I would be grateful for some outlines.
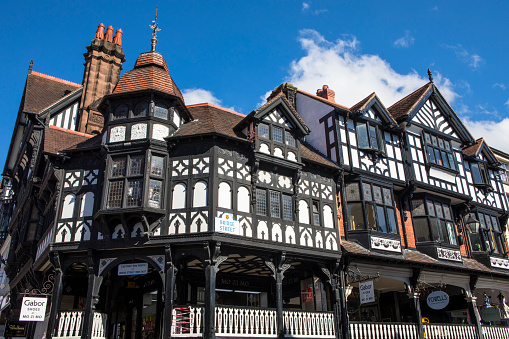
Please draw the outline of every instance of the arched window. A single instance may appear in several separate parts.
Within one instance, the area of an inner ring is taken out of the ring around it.
[[[207,183],[203,181],[200,181],[195,184],[193,194],[193,207],[202,207],[207,206]]]
[[[74,214],[75,200],[75,195],[73,194],[69,194],[65,196],[64,201],[62,207],[62,211],[61,218],[72,218]]]
[[[218,207],[229,209],[233,208],[232,207],[231,188],[229,184],[225,182],[221,182],[219,185],[218,200]]]
[[[148,112],[148,103],[146,102],[141,102],[137,104],[134,111],[134,117],[143,117],[147,116]]]
[[[178,209],[185,208],[186,206],[186,185],[182,183],[178,183],[180,184],[175,185],[173,189],[173,193],[172,198],[173,198],[172,203],[172,209]]]
[[[245,187],[241,186],[243,187],[239,187],[237,195],[237,207],[238,211],[249,213],[250,211],[250,197],[249,190]]]
[[[119,106],[118,106],[113,115],[113,120],[123,119],[127,118],[128,114],[128,109],[127,105],[123,104]]]
[[[327,228],[333,228],[334,226],[334,219],[333,212],[330,206],[326,205],[323,208],[323,214],[324,226]]]
[[[94,199],[94,193],[90,192],[88,192],[83,196],[80,213],[80,217],[89,217],[93,215]]]
[[[300,200],[299,203],[299,222],[305,224],[310,224],[309,214],[309,210],[308,203],[304,200]]]
[[[154,115],[155,117],[163,119],[167,119],[168,117],[168,108],[166,105],[158,103],[158,104],[155,105]]]

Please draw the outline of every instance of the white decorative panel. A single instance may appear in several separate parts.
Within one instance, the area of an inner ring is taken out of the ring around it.
[[[283,241],[281,225],[276,223],[272,225],[272,241],[281,242]]]
[[[308,203],[304,200],[300,200],[299,203],[299,223],[305,224],[309,224],[310,223],[309,214],[309,210]]]
[[[231,188],[229,184],[225,182],[221,182],[219,185],[218,198],[218,207],[229,209],[233,208],[232,207]]]
[[[131,238],[139,237],[143,237],[144,233],[144,229],[142,224],[140,221],[133,226],[133,229],[131,233]]]
[[[193,159],[193,174],[204,174],[209,173],[209,166],[210,158],[199,158],[197,159]]]
[[[323,214],[324,226],[327,228],[333,228],[334,226],[334,217],[333,212],[330,206],[326,205],[323,208]]]
[[[257,238],[264,240],[268,240],[269,238],[269,233],[267,225],[268,224],[264,221],[259,221],[257,229]]]
[[[499,268],[509,270],[509,260],[500,258],[490,257],[491,267],[495,268]]]
[[[173,119],[173,123],[178,127],[180,126],[181,120],[180,116],[176,110],[174,110]]]
[[[321,231],[317,231],[315,235],[315,246],[318,248],[322,248],[324,247],[322,233]]]
[[[272,180],[271,174],[269,172],[261,170],[259,173],[258,178],[261,183],[263,183],[270,184]]]
[[[189,160],[185,159],[181,159],[183,160],[177,160],[173,161],[172,166],[172,176],[183,176],[188,175],[188,170]]]
[[[94,207],[94,193],[92,192],[88,192],[83,196],[82,200],[80,212],[80,217],[88,217],[93,215]]]
[[[140,124],[136,124],[132,125],[131,130],[131,140],[142,139],[146,138],[147,136],[147,124],[143,123],[138,123]]]
[[[291,161],[297,161],[297,157],[295,153],[293,152],[288,152],[288,154],[287,159]]]
[[[274,156],[282,158],[284,158],[283,150],[281,148],[277,147],[274,150]]]
[[[77,226],[76,232],[74,236],[74,241],[86,241],[90,240],[91,232],[90,233],[90,228],[87,222],[83,221],[78,223],[78,228]]]
[[[243,186],[238,188],[237,199],[237,207],[238,211],[248,213],[250,212],[250,197],[249,190],[245,187]]]
[[[454,250],[438,247],[437,248],[437,255],[439,259],[443,259],[448,260],[462,262],[462,258],[461,253],[459,250]]]
[[[170,224],[169,227],[169,234],[181,234],[186,232],[186,229],[185,224],[186,226],[185,217],[185,213],[173,213],[169,215]]]
[[[111,237],[112,239],[125,238],[125,235],[126,233],[122,225],[120,224],[118,224],[115,228],[113,232]]]
[[[73,194],[69,194],[65,196],[62,208],[61,218],[72,218],[73,216],[75,204],[75,197]]]
[[[153,125],[152,138],[154,139],[164,141],[164,138],[168,136],[169,136],[169,128],[166,126],[159,124],[155,124]]]
[[[386,251],[396,252],[400,253],[401,251],[401,245],[400,241],[396,240],[388,239],[377,237],[372,236],[371,239],[371,248],[374,249]]]
[[[291,244],[296,244],[296,240],[295,231],[293,226],[287,226],[285,232],[285,242]]]
[[[262,153],[269,154],[270,154],[270,149],[268,145],[264,143],[263,143],[261,144],[260,145],[259,151]]]
[[[191,213],[191,220],[190,231],[191,233],[204,232],[208,230],[208,222],[207,224],[208,216],[208,212],[206,211],[202,211],[200,212],[195,212]]]
[[[108,142],[120,142],[125,140],[125,136],[126,128],[125,126],[116,126],[111,129],[110,141]]]
[[[65,223],[59,223],[58,225],[58,229],[57,234],[55,238],[55,242],[69,242],[71,239],[71,233],[70,229],[69,224]]]
[[[281,175],[278,175],[278,181],[279,187],[283,188],[287,188],[288,189],[292,187],[292,181],[290,177]]]
[[[207,206],[207,183],[204,181],[200,181],[196,183],[195,184],[193,192],[193,207],[202,207]]]
[[[175,185],[173,190],[172,201],[172,209],[178,209],[185,208],[186,206],[186,185],[182,183],[178,183],[180,184]]]
[[[326,235],[325,248],[329,250],[338,250],[338,245],[337,240],[335,236],[335,233],[331,232],[325,232]]]

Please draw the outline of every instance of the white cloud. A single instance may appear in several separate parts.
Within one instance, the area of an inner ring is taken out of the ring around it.
[[[304,11],[308,9],[309,9],[310,5],[308,3],[304,2],[303,1],[302,7],[302,11]]]
[[[506,85],[502,83],[495,83],[493,86],[493,88],[498,87],[502,89],[503,90],[507,89],[506,88]]]
[[[506,118],[498,122],[486,120],[482,121],[473,121],[468,118],[462,118],[463,122],[471,133],[474,138],[478,138],[483,137],[486,141],[489,146],[496,148],[509,154],[509,133],[506,132],[509,130],[509,118]]]
[[[328,9],[323,9],[311,10],[310,7],[311,7],[310,3],[303,2],[302,5],[302,10],[303,12],[307,11],[311,11],[311,13],[315,15],[317,15],[328,12]]]
[[[410,35],[410,31],[406,30],[404,36],[398,39],[393,43],[395,47],[400,47],[407,48],[412,45],[414,44],[414,37]]]
[[[216,98],[212,92],[204,89],[198,88],[194,88],[190,89],[183,89],[182,93],[184,97],[186,105],[190,105],[204,103],[208,103],[222,107],[222,100]],[[226,109],[235,110],[234,107],[230,107]]]
[[[509,106],[509,98],[504,104],[504,105]]]
[[[461,44],[455,45],[448,45],[444,44],[443,46],[446,48],[454,50],[455,53],[458,58],[463,62],[469,65],[471,68],[476,69],[479,67],[484,60],[477,54],[473,54],[467,51]]]
[[[291,63],[290,74],[287,80],[302,90],[312,93],[326,84],[336,93],[336,102],[349,107],[353,105],[375,91],[383,103],[387,107],[427,83],[429,79],[421,77],[415,70],[404,75],[396,72],[389,63],[377,55],[361,54],[358,48],[359,43],[355,36],[348,36],[333,42],[328,41],[316,31],[307,29],[300,32],[299,40],[305,52],[305,56]],[[435,83],[448,101],[452,103],[457,96],[450,80],[434,73]]]

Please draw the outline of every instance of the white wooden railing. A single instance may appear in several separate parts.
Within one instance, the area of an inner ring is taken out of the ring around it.
[[[84,312],[81,310],[70,310],[68,311],[60,311],[58,315],[58,323],[56,327],[56,334],[51,338],[56,339],[81,339]],[[108,315],[96,312],[93,317],[92,332],[92,339],[106,339],[106,332],[107,316]]]
[[[263,338],[277,337],[277,319],[276,310],[272,309],[266,309],[233,307],[217,306],[215,309],[215,332],[217,336],[242,337],[265,337]],[[334,317],[333,312],[319,312],[297,311],[283,311],[283,320],[286,337],[327,338],[335,338]],[[203,333],[203,320],[204,308],[190,306],[188,307],[177,307],[173,309],[172,318],[172,328],[171,333],[173,337],[180,337],[201,336]]]
[[[475,325],[449,324],[423,324],[426,339],[475,339],[478,337],[476,327]]]
[[[386,322],[382,323],[368,322],[350,322],[349,330],[350,330],[350,339],[418,339],[419,337],[416,323],[392,323]],[[428,336],[427,339],[431,339]]]
[[[172,312],[172,326],[171,333],[172,337],[195,336],[200,336],[203,332],[203,307],[194,307],[190,306],[188,307],[175,307]]]
[[[335,338],[334,315],[332,312],[289,311],[283,311],[283,317],[285,332],[285,336],[289,337],[324,338]]]
[[[509,339],[509,327],[500,327],[486,326],[482,326],[482,330],[484,338],[485,339]]]
[[[277,328],[276,311],[271,309],[239,308],[241,307],[215,307],[215,333],[219,336],[231,336],[236,337],[240,336],[251,337],[275,337],[277,334]]]

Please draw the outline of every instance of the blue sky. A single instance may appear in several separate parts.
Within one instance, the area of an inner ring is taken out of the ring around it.
[[[82,81],[85,46],[93,39],[98,23],[123,29],[123,45],[127,60],[123,71],[131,70],[138,55],[149,50],[151,33],[149,25],[153,19],[156,5],[159,9],[158,51],[163,54],[170,68],[170,73],[184,94],[188,104],[208,101],[246,114],[258,107],[270,90],[287,81],[312,94],[325,83],[336,92],[336,102],[350,107],[375,90],[386,107],[428,82],[427,69],[431,68],[437,85],[475,137],[484,136],[489,144],[509,153],[509,68],[506,55],[509,51],[508,26],[509,3],[501,1],[283,1],[126,1],[120,2],[22,1],[3,3],[1,15],[0,94],[3,107],[3,122],[0,126],[0,163],[4,163],[30,60],[34,59],[34,70],[78,83]]]

